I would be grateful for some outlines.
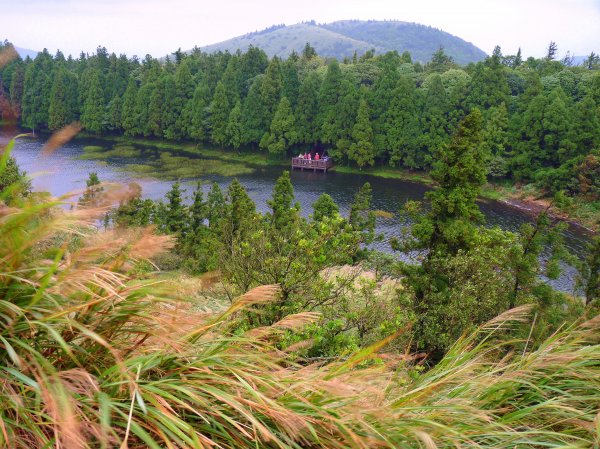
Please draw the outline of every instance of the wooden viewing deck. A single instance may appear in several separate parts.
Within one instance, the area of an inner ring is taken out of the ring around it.
[[[306,169],[315,171],[319,170],[320,171],[326,172],[333,166],[333,162],[331,158],[326,159],[314,160],[315,159],[310,160],[305,158],[293,157],[292,160],[292,170],[297,168],[302,170]]]

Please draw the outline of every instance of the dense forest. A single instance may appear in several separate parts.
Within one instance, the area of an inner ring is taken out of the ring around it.
[[[120,57],[99,47],[95,55],[81,54],[78,59],[40,52],[34,60],[15,60],[0,70],[0,96],[6,105],[2,114],[18,116],[24,128],[57,130],[76,119],[91,133],[120,133],[130,136],[150,136],[174,140],[187,139],[240,150],[253,147],[281,156],[313,148],[324,149],[341,164],[355,164],[360,167],[381,164],[416,170],[431,170],[433,153],[449,142],[461,119],[476,108],[483,113],[485,136],[483,147],[491,178],[533,183],[551,195],[563,191],[568,195],[582,195],[594,200],[600,195],[598,146],[600,141],[600,58],[592,52],[582,66],[572,66],[570,57],[556,61],[557,47],[552,42],[544,59],[524,58],[520,55],[503,56],[499,47],[485,61],[460,68],[440,49],[427,64],[412,63],[409,53],[366,54],[343,61],[321,59],[308,44],[303,52],[285,59],[269,58],[257,47],[242,53],[176,53],[173,61]]]

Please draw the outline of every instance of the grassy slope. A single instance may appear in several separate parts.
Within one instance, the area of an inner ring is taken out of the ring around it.
[[[238,49],[244,51],[251,45],[261,48],[270,56],[286,56],[293,50],[300,53],[307,42],[310,42],[321,56],[338,58],[351,57],[355,50],[359,55],[373,48],[380,54],[395,50],[399,52],[410,51],[414,59],[420,61],[428,61],[433,53],[442,45],[447,53],[459,63],[464,64],[481,60],[485,57],[485,53],[474,45],[448,33],[428,26],[397,21],[340,21],[321,25],[307,23],[291,25],[237,37],[201,48],[204,52],[227,51],[234,52]]]
[[[466,64],[470,62],[482,60],[487,54],[472,44],[441,30],[423,25],[398,21],[338,21],[323,26],[330,30],[355,39],[364,40],[384,48],[388,51],[394,50],[410,52],[414,60],[424,62],[429,61],[432,55],[440,46],[444,47],[445,52],[450,55],[460,64]]]

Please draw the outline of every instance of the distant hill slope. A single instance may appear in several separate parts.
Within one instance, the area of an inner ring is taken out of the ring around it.
[[[320,56],[342,58],[352,56],[355,50],[359,55],[372,48],[379,54],[394,50],[400,52],[409,51],[415,61],[425,62],[430,60],[431,56],[440,46],[460,64],[478,61],[485,58],[486,54],[474,45],[448,33],[428,26],[398,21],[369,21],[347,20],[328,24],[304,23],[287,26],[274,26],[265,30],[237,37],[200,48],[204,52],[246,50],[250,45],[261,48],[270,56],[286,57],[293,51],[300,53],[308,41],[312,45]]]
[[[22,59],[24,59],[28,56],[33,59],[37,56],[38,52],[33,50],[21,48],[15,46],[15,49]]]

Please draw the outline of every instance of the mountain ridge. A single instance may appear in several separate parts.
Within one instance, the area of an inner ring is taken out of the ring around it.
[[[400,52],[409,51],[414,61],[427,62],[435,51],[441,47],[460,64],[466,64],[484,59],[487,54],[472,43],[439,29],[424,25],[396,20],[383,21],[341,20],[329,23],[319,24],[313,21],[299,23],[291,25],[275,25],[263,30],[252,32],[223,41],[201,47],[200,50],[206,52],[225,51],[234,52],[238,50],[246,51],[250,45],[263,49],[270,56],[286,57],[293,51],[300,53],[307,42],[312,45],[320,56],[337,58],[352,57],[355,51],[360,55],[373,48],[379,54],[394,50]]]

